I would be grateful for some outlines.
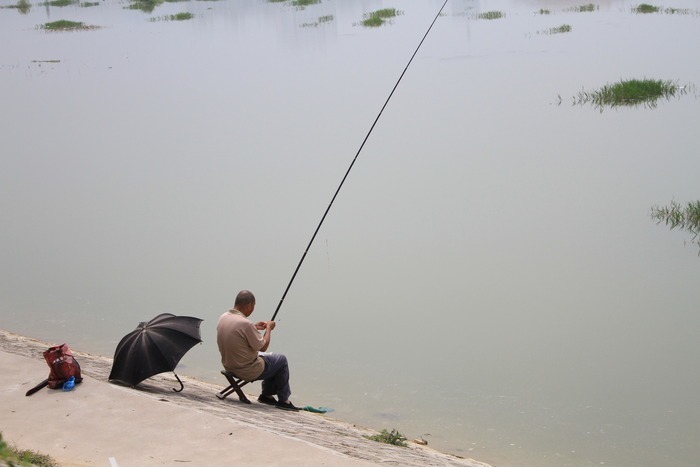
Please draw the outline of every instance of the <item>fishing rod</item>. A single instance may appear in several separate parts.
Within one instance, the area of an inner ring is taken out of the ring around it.
[[[297,265],[291,278],[277,306],[271,320],[274,321],[299,270],[304,260],[334,202],[347,178],[364,146],[399,84],[417,53],[448,1],[446,0],[443,4],[428,28],[409,60],[379,112],[350,164],[325,211]]]

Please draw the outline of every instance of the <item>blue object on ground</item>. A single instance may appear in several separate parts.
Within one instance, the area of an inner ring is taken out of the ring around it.
[[[334,409],[331,408],[321,407],[316,408],[308,405],[300,409],[306,411],[308,411],[314,413],[323,413],[332,412]]]
[[[63,391],[68,391],[74,388],[75,384],[75,377],[73,376],[71,376],[63,385],[62,387]]]

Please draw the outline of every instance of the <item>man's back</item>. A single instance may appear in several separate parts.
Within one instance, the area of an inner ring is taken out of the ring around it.
[[[246,380],[254,380],[262,373],[265,367],[264,361],[259,357],[258,352],[264,344],[262,337],[255,327],[243,314],[236,310],[232,310],[220,316],[217,326],[217,342],[221,356],[222,365],[227,370]]]

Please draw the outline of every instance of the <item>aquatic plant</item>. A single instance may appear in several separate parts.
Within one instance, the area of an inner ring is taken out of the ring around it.
[[[368,436],[364,436],[368,439],[384,443],[404,447],[408,446],[405,442],[407,438],[398,431],[396,429],[392,429],[390,433],[387,429],[383,429],[379,434]]]
[[[315,4],[317,4],[321,3],[321,0],[292,0],[291,4],[296,7],[301,8]]]
[[[98,6],[101,4],[98,2],[82,2],[81,4],[80,2],[80,7],[91,7]]]
[[[319,17],[317,21],[309,23],[303,23],[299,26],[302,27],[317,27],[321,24],[323,23],[327,23],[332,22],[334,18],[333,15],[325,15],[320,17]]]
[[[500,11],[489,11],[487,12],[481,13],[477,16],[479,19],[492,20],[503,18],[506,14]]]
[[[99,29],[99,27],[97,26],[86,25],[85,23],[66,20],[56,20],[58,21],[49,22],[39,26],[39,29],[43,29],[49,31],[63,31],[84,30]]]
[[[562,25],[558,27],[556,27],[550,28],[541,32],[543,34],[555,34],[566,33],[571,32],[572,28],[571,25],[565,24]]]
[[[598,6],[591,3],[589,4],[571,7],[564,10],[564,11],[577,12],[592,12],[598,9],[599,8]]]
[[[188,20],[194,18],[194,14],[187,12],[182,12],[172,15],[168,15],[160,17],[155,18],[151,18],[148,20],[152,22],[161,21],[183,21]]]
[[[671,81],[644,79],[643,80],[631,79],[612,84],[607,84],[600,89],[592,92],[582,91],[574,98],[574,104],[581,104],[590,103],[602,111],[604,107],[631,106],[644,105],[651,108],[656,107],[658,99],[663,98],[668,99],[678,94],[686,94],[690,86],[681,86]]]
[[[638,13],[644,14],[651,13],[658,13],[661,9],[660,7],[648,4],[643,3],[632,8],[632,11]]]
[[[48,1],[40,3],[39,5],[44,6],[63,7],[68,6],[79,3],[79,0],[50,0],[52,1]]]
[[[165,2],[163,0],[132,0],[130,5],[124,8],[129,9],[142,11],[146,13],[151,13],[158,6]]]
[[[688,202],[683,208],[678,202],[672,201],[670,205],[661,207],[655,205],[651,209],[651,218],[657,221],[657,225],[663,222],[673,230],[677,227],[694,235],[690,241],[696,243],[700,248],[700,201]],[[700,250],[698,254],[700,257]]]
[[[30,10],[32,5],[31,4],[28,0],[18,0],[18,1],[15,5],[0,6],[0,8],[17,9],[21,14],[25,14],[29,13]]]
[[[539,12],[539,14],[543,15],[547,15],[551,13],[552,12],[548,9],[540,9]]]
[[[362,20],[361,24],[366,27],[378,27],[384,24],[388,18],[392,18],[397,16],[402,13],[394,8],[387,8],[383,9],[380,9],[364,15],[364,19]]]

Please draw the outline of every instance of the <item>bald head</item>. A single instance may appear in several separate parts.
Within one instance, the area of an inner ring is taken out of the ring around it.
[[[241,290],[237,295],[235,301],[235,308],[240,309],[245,306],[251,305],[255,305],[255,297],[251,291],[245,290]]]

